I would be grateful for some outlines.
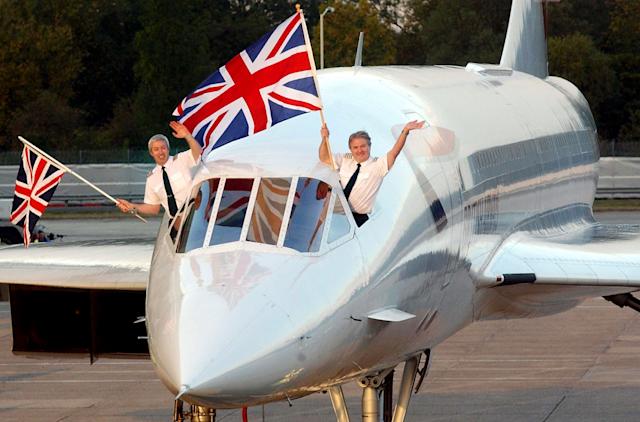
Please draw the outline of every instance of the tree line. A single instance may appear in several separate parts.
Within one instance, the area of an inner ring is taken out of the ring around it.
[[[0,151],[19,149],[16,137],[19,133],[50,149],[88,149],[145,148],[149,134],[168,131],[167,124],[177,103],[208,75],[295,11],[294,1],[277,0],[0,0]],[[334,8],[324,19],[325,67],[353,65],[359,31],[365,31],[363,65],[408,64],[465,64],[470,61],[492,63],[499,62],[510,10],[510,0],[301,0],[316,57],[319,64],[319,15],[328,7]],[[592,106],[601,138],[640,142],[640,2],[625,0],[567,0],[548,4],[549,73],[569,79],[581,89]]]

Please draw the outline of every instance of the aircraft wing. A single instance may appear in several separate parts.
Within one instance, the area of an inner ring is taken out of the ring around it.
[[[582,228],[550,235],[543,232],[517,232],[505,239],[484,266],[476,280],[480,287],[487,287],[520,284],[571,286],[617,287],[629,288],[625,291],[640,289],[640,225],[606,225],[595,223]]]
[[[32,244],[27,250],[21,245],[8,246],[0,249],[0,283],[71,288],[121,290],[146,290],[150,264],[154,246],[154,238],[143,239],[109,240],[66,242],[55,242]]]

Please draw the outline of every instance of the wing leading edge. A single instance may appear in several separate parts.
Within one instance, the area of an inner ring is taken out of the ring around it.
[[[121,240],[87,241],[79,242],[38,244],[26,249],[19,245],[2,248],[0,255],[0,283],[72,288],[122,290],[145,290],[146,288],[154,245],[153,239],[128,239]]]
[[[576,230],[549,235],[532,234],[525,232],[517,232],[508,237],[492,256],[477,279],[478,287],[488,287],[526,283],[541,285],[615,287],[640,289],[640,225],[606,225],[594,223]]]

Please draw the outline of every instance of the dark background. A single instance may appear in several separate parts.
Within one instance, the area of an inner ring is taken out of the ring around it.
[[[145,150],[149,134],[168,131],[167,123],[176,104],[208,75],[295,11],[293,1],[226,0],[0,0],[0,152],[9,152],[21,148],[15,137],[20,133],[46,150],[76,151],[81,150]],[[364,65],[401,64],[465,64],[469,61],[499,63],[510,9],[510,0],[390,0],[330,1],[308,0],[301,1],[318,63],[319,13],[330,5],[336,10],[325,15],[325,67],[353,65],[359,30],[365,32]],[[598,124],[603,151],[607,152],[612,142],[640,153],[640,90],[640,0],[567,0],[549,4],[549,73],[569,79],[580,88],[589,101]]]

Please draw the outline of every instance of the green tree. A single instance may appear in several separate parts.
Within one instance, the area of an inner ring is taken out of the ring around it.
[[[72,24],[75,48],[82,52],[82,68],[73,84],[74,93],[70,100],[72,105],[85,111],[86,123],[91,126],[97,127],[109,121],[112,117],[116,106],[121,99],[130,97],[135,89],[133,66],[136,60],[136,52],[134,48],[134,37],[139,28],[139,17],[138,2],[132,1],[94,0],[90,2],[79,2],[83,7],[81,15]]]
[[[605,42],[609,28],[610,14],[611,5],[609,0],[592,0],[588,1],[580,0],[563,0],[559,2],[547,3],[548,33],[549,36],[559,37],[571,35],[577,33],[589,36],[600,50],[606,51]]]
[[[14,140],[18,135],[22,135],[45,149],[68,150],[78,149],[77,140],[83,137],[84,133],[83,118],[81,111],[70,106],[66,99],[51,91],[43,90],[38,92],[32,100],[25,104],[21,111],[14,116],[11,123],[11,135]],[[21,143],[13,142],[17,145],[21,147]]]
[[[239,3],[234,5],[234,9],[244,8],[246,10],[254,10],[265,16],[270,23],[276,25],[288,18],[296,11],[296,4],[299,4],[305,16],[308,27],[316,24],[319,18],[318,9],[320,4],[325,1],[319,0],[304,0],[300,1],[290,0],[246,0],[237,2]]]
[[[612,65],[619,79],[621,88],[619,98],[619,103],[616,108],[619,112],[616,119],[612,119],[611,126],[621,128],[619,137],[628,140],[638,140],[637,132],[640,132],[638,114],[640,107],[640,2],[623,0],[611,0],[610,25],[606,41],[606,48],[609,52]],[[613,129],[611,136],[615,136]]]
[[[167,132],[167,123],[171,118],[171,114],[178,102],[206,76],[211,67],[209,52],[208,26],[217,24],[212,16],[220,15],[223,10],[218,10],[217,2],[202,0],[148,0],[142,8],[140,17],[141,29],[136,35],[135,43],[138,56],[134,69],[138,85],[132,107],[136,120],[137,133],[130,134],[131,142],[143,146],[150,133]]]
[[[464,65],[471,61],[478,62],[495,63],[499,62],[506,31],[509,14],[508,2],[501,0],[409,0],[407,11],[407,24],[399,39],[397,63],[416,64],[453,64]]]
[[[135,70],[138,87],[131,105],[122,104],[107,131],[119,133],[123,142],[142,145],[150,133],[167,132],[167,124],[176,105],[209,75],[241,51],[256,41],[278,22],[271,22],[286,12],[288,18],[296,9],[291,5],[282,10],[267,2],[236,1],[232,2],[209,0],[188,1],[150,0],[142,9],[140,20],[142,28],[136,35],[136,50],[138,54]],[[133,128],[125,114],[129,112],[134,113],[136,124]]]
[[[610,120],[612,115],[617,109],[610,103],[615,100],[618,89],[616,74],[611,67],[609,57],[597,48],[589,36],[581,34],[574,34],[562,37],[552,37],[548,39],[549,59],[549,73],[565,78],[575,84],[583,93],[589,102],[599,128],[600,134],[605,137],[610,137],[615,135],[618,129],[607,124]]]
[[[19,129],[24,136],[30,137],[29,126],[16,125],[16,119],[20,118],[24,121],[35,121],[39,118],[46,119],[48,114],[54,114],[57,110],[36,110],[31,106],[47,102],[68,110],[69,99],[73,93],[73,83],[82,69],[82,61],[81,52],[74,48],[73,30],[69,23],[69,17],[78,14],[78,6],[60,1],[44,1],[27,0],[23,1],[0,1],[0,84],[0,149],[15,149],[20,147],[14,138]],[[67,130],[59,131],[60,126],[55,126],[38,141],[44,146],[67,143],[69,135]],[[76,110],[55,117],[74,116],[68,124],[79,124]]]
[[[345,2],[337,0],[328,2],[327,6],[333,7],[335,11],[325,16],[324,25],[324,43],[325,67],[348,66],[353,66],[360,31],[364,31],[363,64],[368,65],[374,65],[393,64],[395,59],[395,35],[388,25],[379,19],[378,11],[368,0],[361,0],[357,2]],[[319,63],[319,25],[313,29],[313,49],[315,53],[317,63]]]
[[[629,112],[629,118],[626,124],[621,127],[618,137],[619,140],[623,142],[640,142],[640,109],[636,109]]]

